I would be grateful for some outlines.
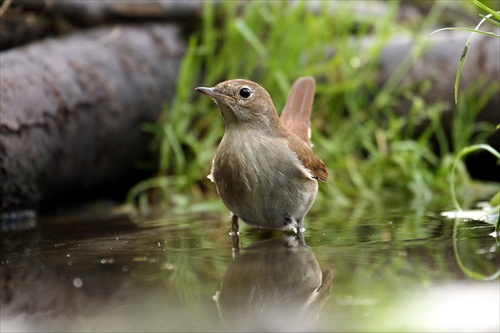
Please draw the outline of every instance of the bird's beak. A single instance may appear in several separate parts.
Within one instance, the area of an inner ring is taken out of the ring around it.
[[[208,96],[212,98],[217,100],[220,99],[229,99],[230,97],[226,95],[222,94],[212,87],[196,87],[195,90]]]

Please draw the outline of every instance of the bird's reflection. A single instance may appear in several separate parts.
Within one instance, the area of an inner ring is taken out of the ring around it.
[[[322,271],[311,248],[305,244],[302,235],[296,236],[286,236],[257,242],[237,253],[224,274],[220,289],[213,298],[217,304],[220,316],[227,330],[232,331],[306,331],[313,329],[320,311],[330,294],[332,283],[332,274],[330,270]]]

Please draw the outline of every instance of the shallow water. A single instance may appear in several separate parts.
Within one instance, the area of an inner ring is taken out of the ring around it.
[[[253,330],[278,331],[500,331],[500,293],[499,279],[500,255],[491,224],[464,219],[456,220],[442,217],[436,212],[415,212],[400,209],[390,212],[345,211],[336,213],[308,215],[303,240],[292,233],[270,232],[242,226],[239,239],[229,237],[229,217],[201,215],[197,219],[181,217],[163,221],[155,227],[139,227],[125,215],[102,219],[39,219],[33,229],[19,232],[3,232],[0,251],[1,311],[1,331],[65,331],[249,331]]]

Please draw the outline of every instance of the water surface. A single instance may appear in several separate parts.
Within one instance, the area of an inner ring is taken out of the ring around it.
[[[500,288],[498,278],[500,255],[491,224],[467,219],[454,220],[441,217],[439,212],[414,212],[401,208],[396,210],[379,212],[351,211],[323,214],[316,212],[307,216],[306,229],[303,239],[292,233],[270,232],[242,226],[239,239],[230,238],[229,217],[204,215],[188,218],[169,219],[152,227],[140,227],[125,215],[102,219],[91,218],[68,221],[64,219],[39,219],[33,228],[23,231],[3,231],[0,251],[1,311],[1,331],[51,331],[123,332],[131,331],[353,331],[500,331]]]

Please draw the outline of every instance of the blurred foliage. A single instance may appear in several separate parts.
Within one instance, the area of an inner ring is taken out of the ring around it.
[[[461,28],[455,27],[439,29],[433,32],[433,33],[446,30],[460,30],[472,32],[466,44],[461,56],[456,76],[455,85],[455,103],[459,102],[458,101],[458,95],[460,78],[467,56],[469,50],[474,36],[477,34],[483,34],[495,38],[500,38],[500,35],[495,33],[481,30],[480,29],[484,22],[488,22],[496,26],[500,26],[500,11],[496,11],[491,8],[486,4],[480,1],[476,0],[468,0],[482,10],[487,12],[488,15],[478,14],[483,18],[474,29],[466,28]]]
[[[312,122],[314,150],[324,161],[332,177],[329,182],[320,184],[320,192],[315,207],[348,207],[362,199],[371,202],[385,198],[404,197],[418,207],[449,193],[449,175],[457,152],[469,145],[482,143],[490,128],[473,121],[485,100],[476,100],[460,107],[453,120],[451,142],[446,138],[440,117],[448,106],[443,103],[426,104],[421,96],[430,89],[429,81],[403,87],[400,83],[413,62],[425,51],[427,40],[423,38],[436,24],[443,10],[442,3],[436,2],[418,25],[397,21],[398,2],[387,2],[387,9],[381,15],[367,15],[356,12],[351,2],[339,1],[333,10],[330,2],[315,2],[314,8],[307,2],[245,2],[243,7],[240,2],[223,1],[217,6],[209,2],[204,4],[203,25],[199,33],[190,36],[187,53],[178,78],[176,97],[171,105],[167,105],[159,123],[146,125],[145,129],[157,135],[152,147],[159,152],[158,176],[140,183],[129,192],[129,202],[135,202],[145,214],[151,206],[179,210],[224,211],[213,184],[206,180],[217,145],[223,134],[223,123],[213,102],[195,92],[195,86],[212,86],[225,79],[246,78],[257,82],[269,91],[278,110],[283,109],[290,86],[300,76],[313,76],[318,80]],[[397,34],[415,36],[411,52],[382,87],[378,86],[376,79],[381,51],[389,39]],[[458,187],[469,187],[473,185],[466,172],[462,161],[455,166]],[[408,117],[401,117],[395,110],[395,105],[400,97],[410,101]],[[437,140],[440,151],[440,156],[432,149],[431,140]],[[430,123],[419,135],[416,128],[424,123]],[[498,87],[483,94],[488,99]],[[473,200],[469,191],[468,200]]]
[[[471,119],[470,112],[466,111],[462,106],[457,109],[458,117],[454,123],[454,127],[452,133],[455,143],[460,142],[458,146],[463,147],[456,156],[450,176],[450,191],[453,202],[457,210],[461,210],[461,206],[457,197],[455,187],[455,171],[457,166],[466,155],[482,150],[486,150],[494,156],[500,161],[500,153],[491,146],[484,144],[468,145],[467,140],[461,140],[464,131],[472,131],[471,126],[467,123],[472,123],[475,119]],[[458,96],[460,79],[462,71],[466,61],[468,52],[471,46],[473,38],[476,34],[483,34],[493,38],[500,38],[498,34],[491,32],[480,30],[483,23],[488,22],[495,26],[500,27],[500,11],[498,11],[498,3],[493,3],[489,1],[468,0],[481,10],[487,13],[487,15],[479,14],[483,19],[478,23],[475,29],[454,27],[439,29],[433,32],[434,33],[446,30],[460,30],[472,32],[463,50],[458,66],[455,82],[455,90],[454,95],[456,104],[459,102]],[[500,205],[496,201],[500,194],[500,190],[497,190],[490,202],[495,207],[490,211],[497,214],[500,210]],[[498,234],[500,227],[500,217],[498,215],[495,232]],[[480,105],[487,101],[479,97],[477,108],[481,109]],[[499,129],[500,123],[498,123],[495,130]],[[494,91],[498,88],[490,86]],[[487,133],[487,130],[482,130],[483,134]],[[471,134],[465,136],[467,139]],[[463,102],[459,105],[464,105]]]

